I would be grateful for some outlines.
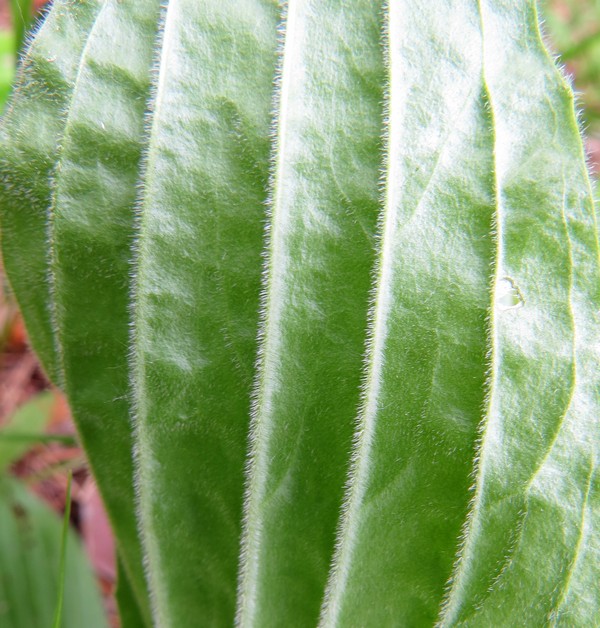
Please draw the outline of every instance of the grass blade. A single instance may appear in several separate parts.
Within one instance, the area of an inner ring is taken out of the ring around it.
[[[55,615],[53,624],[53,628],[61,628],[64,598],[66,575],[66,562],[68,535],[70,523],[72,474],[70,471],[67,477],[67,485],[65,501],[65,507],[63,519],[61,540],[60,559],[58,574],[58,590]]]
[[[33,17],[33,0],[10,0],[10,7],[13,30],[15,35],[14,48],[15,55],[21,51],[24,43],[26,34],[30,27]]]

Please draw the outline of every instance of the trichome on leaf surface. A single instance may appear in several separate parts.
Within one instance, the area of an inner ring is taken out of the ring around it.
[[[0,130],[0,194],[4,264],[26,320],[33,345],[53,381],[65,390],[114,527],[121,569],[119,600],[124,626],[328,626],[600,626],[600,488],[598,474],[600,265],[597,226],[572,93],[542,43],[534,0],[442,0],[431,5],[415,0],[290,0],[284,5],[274,0],[57,0],[23,56],[18,83]]]

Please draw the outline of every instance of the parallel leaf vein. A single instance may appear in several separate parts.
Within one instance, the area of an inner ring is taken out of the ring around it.
[[[391,309],[392,295],[394,236],[396,229],[400,174],[398,164],[391,141],[401,124],[400,115],[393,97],[397,71],[400,63],[389,43],[389,33],[394,31],[395,12],[392,1],[386,4],[386,29],[383,34],[387,56],[388,86],[386,93],[387,124],[385,136],[386,146],[384,173],[383,207],[378,229],[380,245],[374,278],[373,302],[368,331],[365,369],[366,377],[363,385],[361,406],[358,413],[357,426],[345,501],[342,508],[342,515],[320,622],[322,626],[336,625],[350,570],[358,533],[360,514],[365,498],[371,447],[374,436],[385,357],[385,349],[388,332],[388,320]]]
[[[90,45],[95,31],[108,4],[108,0],[105,0],[95,17],[78,61],[76,76],[69,96],[66,111],[65,125],[57,147],[56,162],[51,177],[51,198],[48,210],[46,230],[49,247],[49,255],[47,272],[50,297],[49,307],[53,332],[53,341],[58,363],[56,369],[57,384],[61,389],[65,389],[64,353],[61,339],[62,337],[57,308],[57,283],[56,272],[58,265],[58,256],[54,234],[54,225],[57,208],[58,182],[61,176],[64,142],[71,131],[73,106],[83,71],[87,63]]]
[[[475,490],[473,499],[470,505],[458,551],[453,572],[446,586],[447,594],[442,602],[438,622],[440,626],[452,625],[460,614],[463,602],[462,595],[470,565],[474,561],[473,552],[478,537],[479,517],[482,506],[484,485],[486,476],[487,444],[487,435],[494,417],[494,406],[499,368],[499,342],[496,326],[496,307],[498,282],[501,278],[502,269],[503,217],[497,158],[497,130],[494,107],[487,78],[485,57],[486,53],[484,18],[480,0],[476,3],[479,11],[482,39],[482,81],[484,94],[488,104],[493,137],[493,176],[495,192],[495,206],[492,229],[496,245],[491,274],[488,343],[488,361],[487,389],[484,414],[480,424],[479,448],[475,458],[473,473]]]

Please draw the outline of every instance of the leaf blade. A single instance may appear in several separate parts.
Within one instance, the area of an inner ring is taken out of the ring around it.
[[[51,268],[56,312],[55,316],[65,388],[81,438],[107,507],[124,565],[147,623],[151,622],[147,589],[143,569],[142,551],[135,514],[132,421],[128,346],[130,331],[130,273],[137,187],[146,132],[144,125],[146,104],[150,95],[150,76],[161,10],[158,0],[130,3],[106,0],[82,58],[76,89],[72,97],[62,141],[61,155],[55,173],[50,227],[52,246]]]
[[[275,625],[293,616],[299,625],[315,624],[324,590],[342,496],[359,387],[378,205],[382,90],[379,3],[368,0],[345,8],[334,2],[293,2],[288,5],[279,92],[277,134],[273,156],[273,182],[262,335],[254,409],[252,458],[246,500],[246,516],[237,622],[243,625]]]
[[[59,578],[58,568],[61,555],[61,520],[21,483],[2,476],[0,484],[0,623],[7,628],[23,628],[33,626],[51,626],[55,615]],[[108,626],[97,584],[87,557],[76,535],[68,529],[68,541],[65,559],[65,591],[62,621],[63,628],[79,628],[84,625],[93,628],[104,628]]]
[[[71,502],[72,471],[68,473],[67,486],[65,501],[65,508],[63,517],[63,521],[61,537],[60,554],[60,559],[58,571],[58,587],[56,607],[53,624],[53,628],[61,628],[63,616],[64,594],[66,575],[66,561],[68,538],[68,534],[70,522]]]
[[[389,3],[387,10],[389,83],[385,206],[380,232],[381,241],[362,404],[346,501],[321,621],[322,626],[362,623],[424,625],[433,623],[453,561],[455,545],[468,504],[469,475],[484,391],[489,270],[494,261],[492,147],[487,99],[481,84],[481,35],[475,3],[447,2],[426,16],[417,2]]]
[[[0,429],[0,474],[4,472],[9,465],[17,460],[35,443],[37,438],[43,435],[44,428],[48,421],[55,396],[51,393],[41,393],[33,399],[19,408],[9,420],[8,424]],[[17,437],[12,441],[10,437]]]
[[[442,624],[506,621],[527,598],[524,622],[558,622],[584,537],[585,513],[599,504],[590,501],[597,454],[589,436],[597,430],[597,395],[592,392],[599,378],[598,359],[599,248],[592,197],[570,90],[556,69],[540,39],[535,3],[525,3],[517,8],[501,2],[493,6],[483,0],[480,6],[485,35],[489,42],[486,54],[487,79],[496,119],[498,163],[498,196],[503,209],[504,239],[499,273],[513,276],[523,292],[525,303],[518,311],[498,313],[496,325],[497,360],[487,424],[481,446],[476,493],[466,539],[441,620]],[[594,608],[594,596],[585,596],[580,604],[574,601],[573,617],[591,601]],[[524,215],[531,221],[525,243],[521,235]],[[522,60],[519,68],[513,65],[517,56]],[[501,48],[499,38],[507,38]]]
[[[60,149],[59,143],[64,127],[64,112],[68,107],[83,50],[101,5],[100,1],[73,4],[65,1],[58,1],[41,26],[25,54],[17,78],[18,84],[2,120],[0,142],[0,217],[2,225],[2,252],[4,266],[27,325],[29,339],[49,377],[56,383],[60,381],[60,370],[52,318],[52,295],[48,277],[49,245],[47,236],[48,210],[52,193],[51,177]]]
[[[267,0],[209,3],[171,0],[167,9],[140,212],[135,303],[134,385],[137,404],[136,435],[140,509],[157,623],[166,626],[184,625],[191,613],[209,623],[226,624],[233,620],[250,394],[255,351],[264,208],[267,185],[271,87],[276,61],[278,3]]]

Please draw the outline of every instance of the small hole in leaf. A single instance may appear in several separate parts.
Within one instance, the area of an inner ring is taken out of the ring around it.
[[[499,280],[496,293],[496,302],[499,309],[503,311],[507,310],[521,308],[524,304],[524,299],[519,288],[510,277],[505,277]]]

